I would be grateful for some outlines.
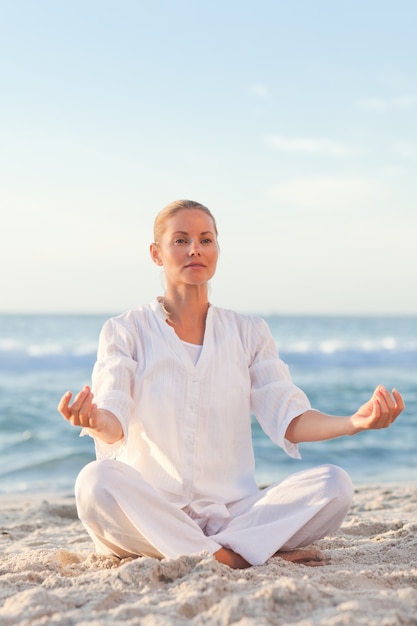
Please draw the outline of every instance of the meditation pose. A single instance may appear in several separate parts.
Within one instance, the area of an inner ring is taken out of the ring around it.
[[[252,413],[270,439],[292,457],[299,457],[298,444],[352,435],[364,430],[387,428],[405,408],[400,392],[377,386],[370,399],[351,416],[332,416],[311,408],[305,393],[293,383],[287,367],[280,359],[270,330],[264,319],[213,306],[208,299],[208,283],[215,273],[219,252],[216,222],[208,208],[194,201],[180,200],[165,207],[156,217],[150,253],[153,262],[164,269],[166,294],[145,305],[108,320],[102,328],[91,388],[87,385],[73,398],[70,390],[63,395],[58,408],[65,418],[94,438],[97,459],[84,467],[77,478],[75,490],[78,514],[99,552],[123,557],[144,555],[159,558],[206,552],[234,569],[263,564],[273,556],[308,565],[323,565],[328,561],[322,553],[307,546],[340,528],[352,502],[352,483],[345,470],[333,465],[324,465],[296,473],[260,490],[254,479],[255,464],[251,433]]]

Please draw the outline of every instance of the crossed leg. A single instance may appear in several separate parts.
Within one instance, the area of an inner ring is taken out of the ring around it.
[[[340,526],[350,505],[351,484],[343,471],[331,466],[324,466],[294,475],[284,481],[229,507],[231,517],[216,534],[207,536],[190,516],[167,501],[145,482],[136,470],[118,461],[106,460],[91,463],[84,468],[77,480],[76,490],[78,513],[100,552],[109,552],[119,556],[144,555],[160,558],[205,551],[212,553],[217,560],[234,568],[243,568],[264,563],[271,557],[278,557],[291,562],[314,567],[327,564],[328,560],[320,551],[308,548],[315,540],[333,532]]]

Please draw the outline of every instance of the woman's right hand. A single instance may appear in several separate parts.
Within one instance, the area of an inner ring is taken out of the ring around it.
[[[64,394],[58,406],[58,410],[72,425],[77,426],[95,429],[97,428],[98,415],[99,413],[97,406],[93,402],[94,397],[89,386],[85,386],[75,397],[74,401],[70,404],[72,397],[72,392],[68,391]]]
[[[58,406],[58,410],[63,416],[68,421],[74,426],[77,426],[90,429],[101,439],[109,443],[113,443],[123,438],[123,429],[118,419],[109,411],[98,409],[97,405],[93,402],[94,397],[89,386],[86,385],[75,397],[71,405],[72,391],[67,391],[62,397]]]

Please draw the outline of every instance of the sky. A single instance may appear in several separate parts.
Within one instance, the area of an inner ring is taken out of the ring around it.
[[[417,39],[415,35],[417,4],[414,0],[70,0],[0,0],[0,312],[118,313],[147,302],[163,292],[162,276],[149,257],[154,217],[159,210],[175,199],[190,198],[208,206],[216,216],[221,252],[217,272],[211,283],[210,300],[216,305],[256,314],[417,314]]]

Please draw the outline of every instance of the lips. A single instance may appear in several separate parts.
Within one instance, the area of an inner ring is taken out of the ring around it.
[[[201,263],[190,263],[185,266],[185,268],[205,268],[205,265]]]

